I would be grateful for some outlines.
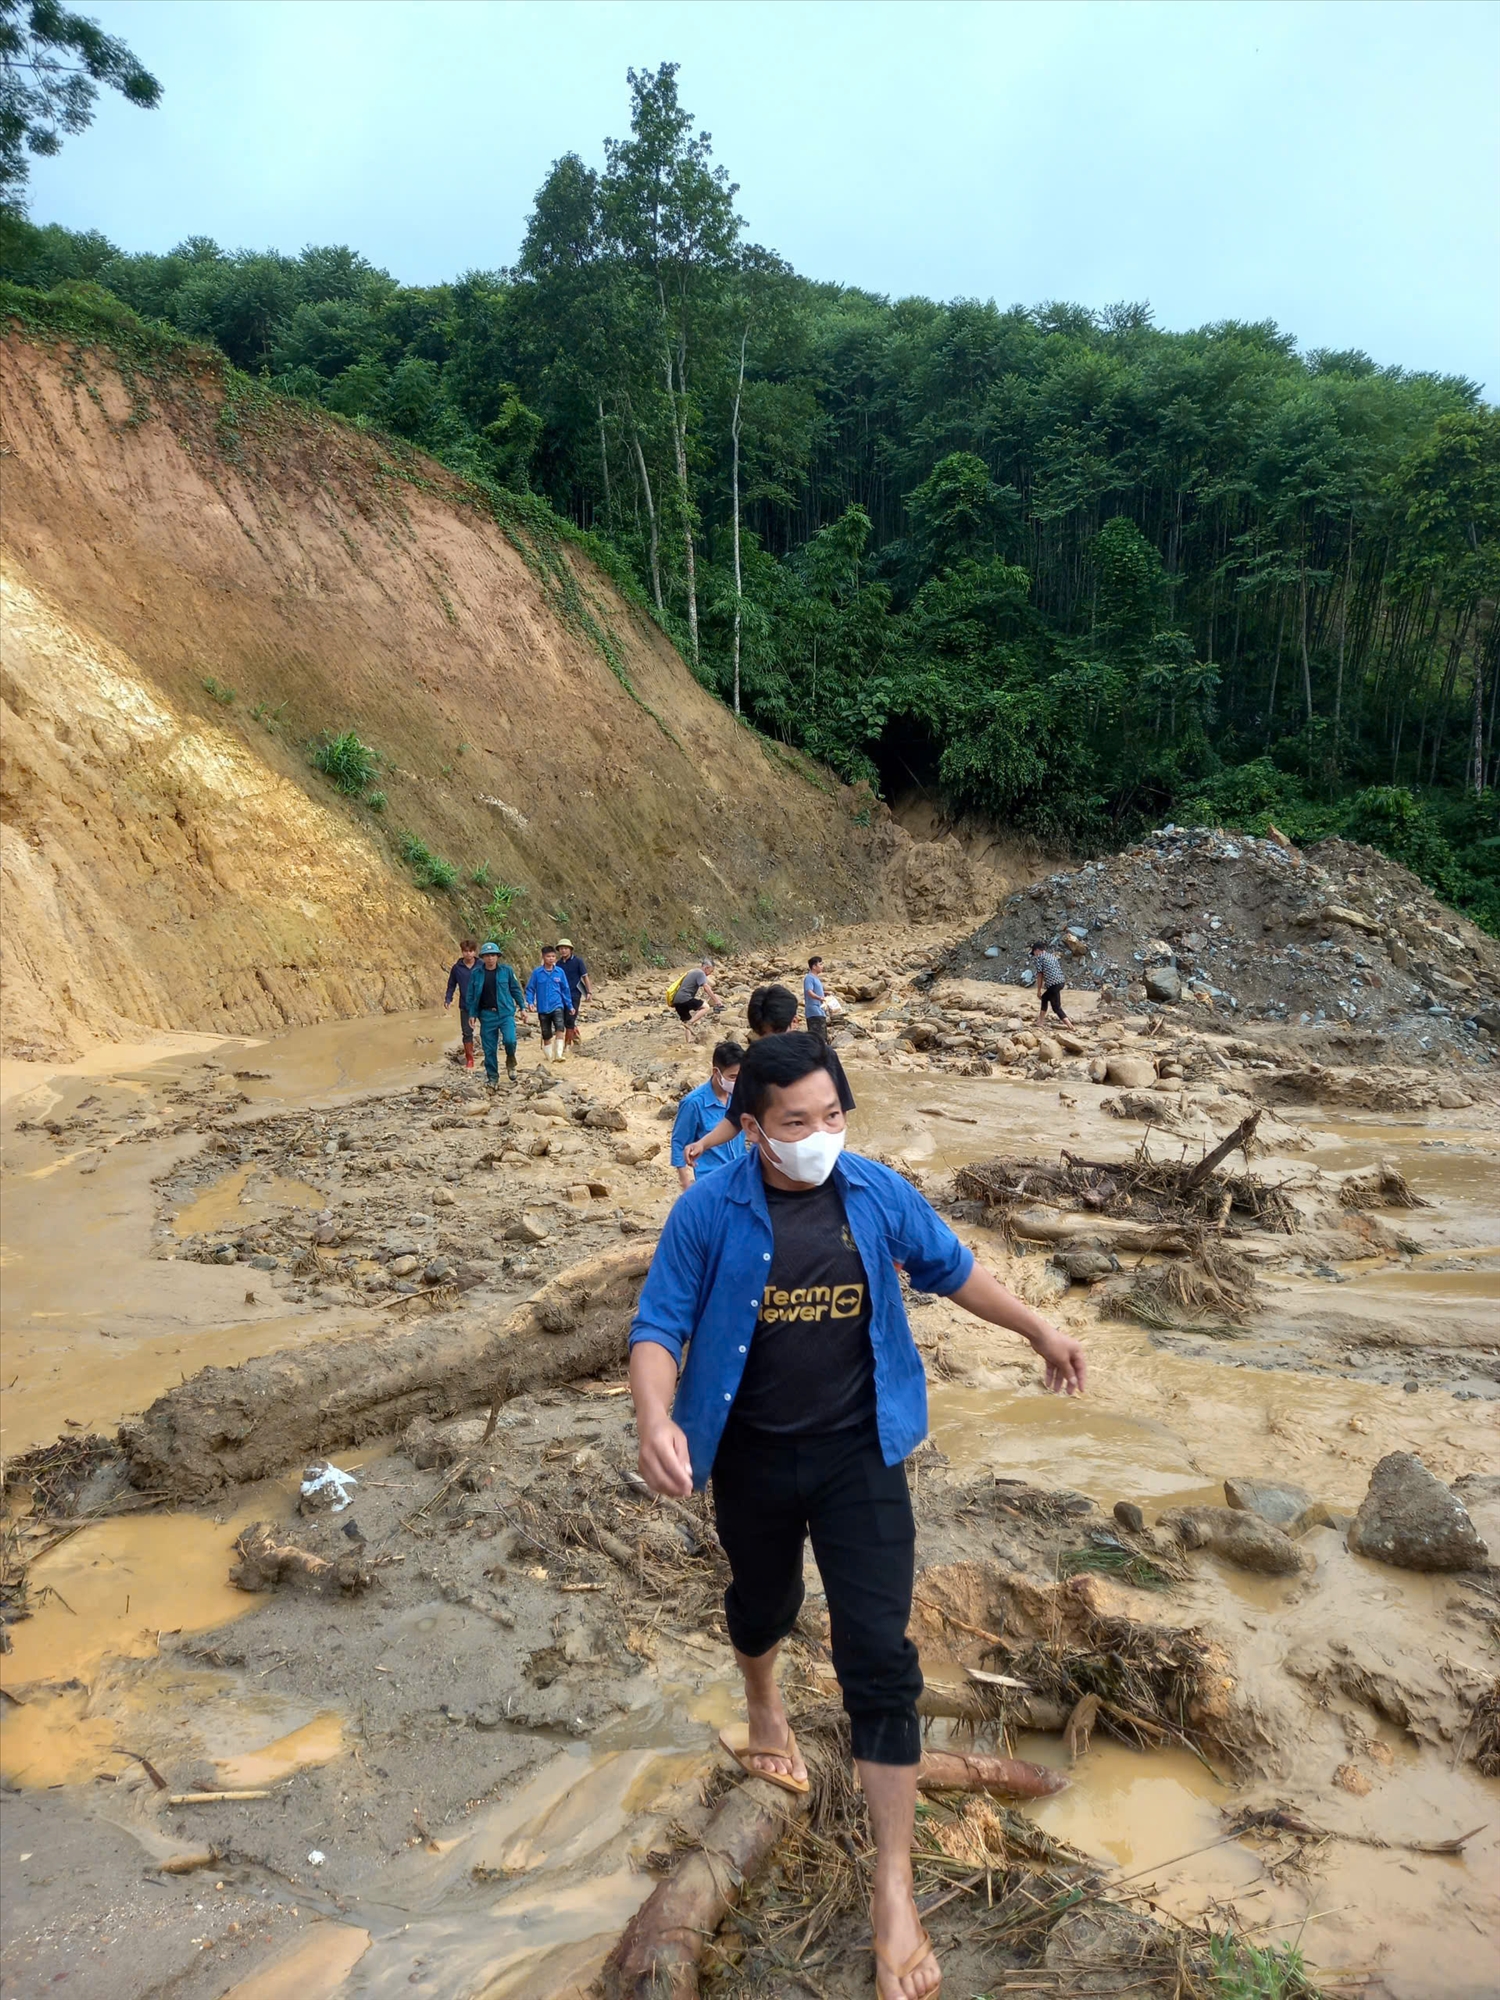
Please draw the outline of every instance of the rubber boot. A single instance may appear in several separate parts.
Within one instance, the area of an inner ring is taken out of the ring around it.
[[[471,1072],[475,1067],[475,1057],[473,1044],[465,1044],[465,1068]]]
[[[506,1061],[506,1073],[508,1081],[513,1085],[517,1080],[517,1062],[514,1054],[507,1054]]]

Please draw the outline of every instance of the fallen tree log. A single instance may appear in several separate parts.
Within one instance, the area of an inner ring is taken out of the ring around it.
[[[1048,1766],[997,1756],[924,1750],[918,1773],[918,1788],[923,1791],[955,1790],[987,1793],[1007,1797],[1041,1798],[1056,1794],[1069,1786],[1067,1775]]]
[[[231,1368],[207,1368],[163,1395],[119,1434],[132,1485],[166,1497],[194,1500],[229,1484],[272,1477],[285,1467],[402,1430],[417,1417],[449,1418],[519,1393],[587,1376],[625,1359],[629,1307],[654,1251],[654,1239],[638,1239],[559,1273],[497,1324],[474,1313],[456,1325],[393,1328],[270,1353]]]
[[[1059,1733],[1065,1728],[1069,1712],[1065,1704],[1032,1694],[1004,1699],[1003,1715],[992,1697],[981,1687],[928,1683],[917,1699],[918,1714],[925,1718],[960,1721],[977,1727],[992,1726],[1003,1720],[1009,1727],[1039,1733]]]
[[[602,1975],[603,2000],[697,2000],[698,1968],[706,1945],[730,1911],[737,1906],[745,1885],[763,1866],[793,1820],[808,1813],[809,1798],[790,1794],[759,1779],[749,1779],[727,1794],[710,1818],[699,1847],[686,1854],[635,1914],[606,1960]]]
[[[1181,1228],[1135,1223],[1087,1212],[1035,1208],[1010,1212],[1003,1220],[1010,1234],[1032,1241],[1064,1243],[1083,1235],[1111,1246],[1158,1254],[1186,1254],[1191,1245]]]

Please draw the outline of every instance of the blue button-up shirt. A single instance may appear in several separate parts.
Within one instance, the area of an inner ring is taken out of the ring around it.
[[[681,1195],[670,1212],[643,1288],[629,1341],[661,1344],[682,1366],[672,1415],[687,1437],[695,1489],[706,1483],[746,1365],[775,1244],[757,1152],[751,1151],[726,1170],[698,1181]],[[877,1422],[884,1461],[898,1464],[921,1442],[927,1431],[926,1378],[904,1310],[896,1264],[904,1265],[916,1289],[947,1295],[963,1287],[973,1269],[974,1257],[920,1194],[895,1171],[846,1151],[834,1169],[849,1225],[869,1281]]]
[[[525,1004],[542,1013],[572,1010],[573,1000],[567,976],[560,964],[550,968],[538,964],[530,974],[525,991]]]
[[[681,1101],[672,1129],[670,1157],[672,1166],[677,1169],[686,1165],[685,1147],[704,1137],[722,1121],[726,1114],[728,1099],[721,1100],[714,1091],[712,1081],[708,1080],[687,1093]],[[745,1154],[746,1146],[742,1132],[732,1140],[703,1154],[696,1163],[695,1173],[698,1178],[728,1166]]]

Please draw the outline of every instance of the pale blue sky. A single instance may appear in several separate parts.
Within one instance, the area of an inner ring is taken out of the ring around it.
[[[778,0],[71,0],[128,41],[166,88],[155,113],[104,102],[94,128],[33,169],[33,218],[101,229],[128,249],[164,249],[190,233],[255,247],[346,241],[409,282],[512,262],[533,194],[556,156],[571,149],[599,163],[603,138],[627,126],[626,67],[680,61],[680,92],[737,182],[748,231],[807,274],[892,294],[993,297],[999,302],[1150,300],[1164,326],[1272,317],[1308,347],[1363,347],[1380,362],[1455,372],[1500,385],[1500,6],[1484,0],[976,0]]]

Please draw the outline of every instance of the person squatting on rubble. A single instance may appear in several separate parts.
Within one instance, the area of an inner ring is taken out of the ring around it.
[[[1060,1023],[1072,1025],[1063,1009],[1061,996],[1065,985],[1065,972],[1057,956],[1039,940],[1030,945],[1030,952],[1035,964],[1039,1003],[1038,1025],[1042,1023],[1050,1005]]]
[[[688,970],[672,989],[671,1004],[683,1026],[686,1041],[693,1042],[696,1019],[706,1002],[716,1015],[722,1011],[722,1002],[713,987],[711,977],[714,967],[714,959],[705,956],[698,967]]]
[[[738,1084],[744,1134],[756,1150],[689,1187],[670,1210],[631,1325],[630,1369],[643,1477],[655,1493],[683,1497],[711,1480],[717,1530],[732,1572],[724,1613],[747,1695],[748,1735],[721,1739],[747,1772],[797,1793],[809,1779],[775,1681],[775,1659],[803,1604],[803,1548],[809,1533],[827,1598],[832,1652],[878,1850],[871,1909],[880,2000],[931,1995],[942,1977],[914,1903],[911,1855],[921,1738],[916,1702],[923,1683],[916,1649],[907,1635],[914,1578],[915,1525],[903,1462],[927,1434],[926,1376],[903,1307],[898,1266],[916,1289],[947,1295],[978,1318],[1021,1335],[1043,1360],[1048,1389],[1079,1393],[1086,1383],[1083,1349],[998,1284],[916,1190],[891,1169],[845,1150],[845,1119],[823,1045],[806,1033],[765,1036],[743,1056]]]
[[[479,947],[473,938],[466,937],[461,940],[459,957],[450,969],[443,1004],[445,1009],[458,995],[458,1019],[466,1069],[472,1070],[475,1066],[474,1047],[474,1018],[468,1010],[467,998],[469,983],[468,975],[474,970]]]
[[[754,989],[747,1004],[747,1021],[752,1042],[791,1032],[797,1015],[797,1000],[789,989],[776,983]],[[700,1168],[705,1156],[715,1149],[743,1142],[741,1128],[743,1102],[737,1082],[721,1120],[700,1138],[684,1148],[684,1158],[687,1165]],[[827,1069],[834,1082],[841,1108],[846,1115],[857,1107],[839,1056],[825,1043]]]
[[[709,1079],[686,1093],[679,1106],[672,1128],[670,1158],[683,1190],[692,1185],[698,1173],[713,1171],[728,1165],[745,1151],[744,1135],[737,1133],[731,1142],[704,1155],[697,1166],[688,1162],[685,1149],[723,1122],[737,1080],[744,1050],[736,1041],[728,1040],[717,1043],[712,1051],[712,1067]]]
[[[542,1040],[544,1058],[563,1059],[566,1051],[566,1027],[572,999],[571,988],[566,974],[557,962],[557,947],[547,944],[542,951],[542,962],[532,970],[525,991],[525,1004],[535,1011]]]
[[[479,962],[467,972],[467,1003],[469,1014],[478,1021],[487,1084],[493,1089],[499,1085],[498,1048],[504,1042],[508,1078],[516,1077],[517,1010],[525,1007],[525,997],[512,966],[501,963],[498,944],[487,940],[480,950]]]
[[[577,1023],[583,999],[591,997],[591,986],[586,961],[575,951],[571,939],[559,938],[557,952],[557,965],[564,975],[569,988],[570,1005],[566,1012],[564,1042],[565,1049],[581,1041]]]

